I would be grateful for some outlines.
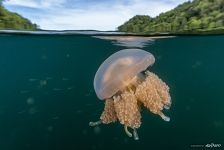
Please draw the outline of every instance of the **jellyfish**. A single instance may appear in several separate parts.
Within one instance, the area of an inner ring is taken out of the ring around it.
[[[150,53],[146,51],[139,49],[125,49],[117,52],[113,54],[103,62],[97,71],[94,80],[94,87],[96,94],[99,99],[104,100],[105,105],[102,113],[98,121],[93,122],[89,122],[89,126],[96,126],[100,124],[107,124],[116,122],[120,122],[124,126],[124,130],[126,134],[130,137],[132,137],[136,140],[140,139],[136,130],[141,126],[141,108],[145,107],[151,112],[161,117],[165,121],[170,121],[170,118],[161,111],[164,109],[169,109],[171,105],[171,98],[169,92],[169,87],[155,74],[151,72],[148,68],[154,64],[155,60],[154,56]]]

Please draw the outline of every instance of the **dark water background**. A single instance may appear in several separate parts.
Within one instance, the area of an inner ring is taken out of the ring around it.
[[[224,36],[184,37],[180,37],[155,40],[142,48],[152,53],[156,58],[156,63],[149,69],[155,73],[169,85],[173,103],[171,109],[164,113],[171,117],[171,122],[165,122],[159,117],[146,110],[142,111],[142,123],[141,127],[138,131],[140,140],[136,141],[127,137],[121,125],[117,123],[108,125],[104,125],[94,128],[88,126],[89,121],[94,121],[98,119],[103,109],[104,103],[96,98],[93,87],[93,79],[99,65],[109,56],[119,50],[127,48],[108,40],[99,39],[88,36],[38,35],[34,36],[30,35],[0,35],[0,150],[47,150],[108,149],[151,149],[204,149],[202,148],[191,148],[192,144],[204,145],[213,143],[222,145],[221,148],[224,148]]]

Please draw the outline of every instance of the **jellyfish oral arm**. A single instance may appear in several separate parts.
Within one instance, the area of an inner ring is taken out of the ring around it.
[[[129,131],[127,126],[125,124],[124,128],[125,132],[127,135],[127,136],[132,137],[133,135],[134,140],[139,140],[139,135],[138,137],[137,129],[133,128],[133,134]]]
[[[165,121],[169,122],[170,121],[170,117],[166,116],[160,111],[159,113],[158,111],[158,115]]]
[[[89,126],[93,126],[92,127],[100,125],[102,122],[100,119],[99,121],[93,122],[89,122]]]
[[[125,133],[130,137],[132,137],[132,133],[129,131],[127,126],[124,126]]]
[[[134,127],[133,131],[133,135],[135,140],[139,140],[139,137],[136,129]]]

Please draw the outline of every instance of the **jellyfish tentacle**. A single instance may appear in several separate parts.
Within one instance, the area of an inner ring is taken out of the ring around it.
[[[133,134],[134,140],[139,140],[139,135],[138,137],[137,129],[135,128],[133,128]]]
[[[89,122],[89,126],[93,126],[92,127],[100,125],[102,122],[100,119],[99,121],[93,122]]]
[[[170,121],[170,117],[169,117],[165,115],[160,111],[159,110],[158,114],[163,120],[169,122]]]
[[[125,125],[124,127],[125,133],[128,135],[126,136],[132,137],[132,133],[128,130],[128,126]]]
[[[171,106],[172,105],[166,105],[165,103],[164,108],[168,110],[169,110]]]

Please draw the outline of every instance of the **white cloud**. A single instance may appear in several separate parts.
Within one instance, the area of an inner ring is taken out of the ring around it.
[[[9,5],[14,6],[19,6],[32,8],[41,9],[46,9],[51,8],[56,6],[60,6],[62,4],[66,2],[66,0],[9,0],[5,2],[4,1],[5,5],[11,6]]]
[[[122,24],[133,16],[138,14],[143,15],[149,15],[153,17],[157,16],[159,13],[167,11],[186,0],[131,0],[126,1],[128,2],[115,1],[111,4],[109,0],[104,2],[100,2],[94,3],[96,5],[85,3],[79,3],[79,7],[77,4],[78,0],[69,3],[64,0],[11,0],[4,3],[7,8],[17,12],[26,17],[37,24],[43,29],[60,30],[80,30],[84,29],[107,30],[115,30],[117,26]],[[34,8],[38,10],[35,11],[25,11],[19,8],[22,7]]]

